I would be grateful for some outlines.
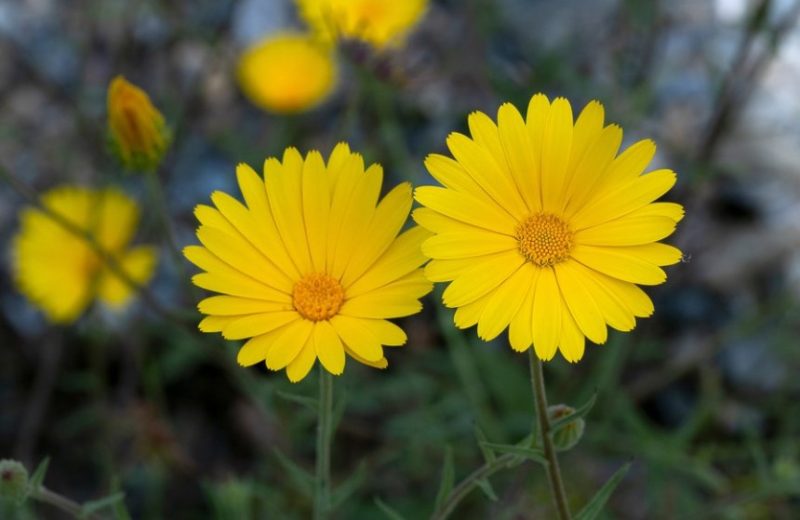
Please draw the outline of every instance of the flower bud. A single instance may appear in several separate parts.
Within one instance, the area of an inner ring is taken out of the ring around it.
[[[585,426],[585,421],[581,418],[577,418],[569,422],[557,431],[552,434],[553,442],[557,451],[567,451],[576,445],[580,440],[584,432]],[[548,418],[551,424],[558,420],[571,415],[575,413],[575,409],[566,405],[560,404],[548,407]]]
[[[113,150],[125,167],[134,170],[152,171],[158,167],[167,149],[170,139],[170,133],[162,114],[152,103],[147,93],[121,76],[116,76],[108,87],[107,107],[108,113],[108,126]]]
[[[14,460],[2,459],[0,462],[0,500],[12,502],[19,504],[25,499],[28,489],[28,473],[25,467],[20,463]]]

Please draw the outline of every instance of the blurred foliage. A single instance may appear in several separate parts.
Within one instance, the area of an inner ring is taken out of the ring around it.
[[[193,241],[191,209],[216,189],[232,190],[236,162],[256,166],[290,145],[327,151],[340,139],[385,167],[389,187],[400,181],[429,182],[421,161],[426,153],[443,151],[446,133],[464,130],[470,110],[493,111],[503,100],[524,104],[534,91],[605,102],[608,119],[659,141],[660,162],[674,166],[682,176],[677,196],[689,214],[677,236],[687,261],[670,270],[670,283],[652,290],[657,312],[628,335],[612,333],[606,346],[590,346],[579,365],[558,359],[546,365],[549,400],[578,408],[596,394],[581,443],[560,457],[572,510],[579,511],[620,467],[631,465],[599,518],[642,519],[788,519],[800,517],[800,384],[792,375],[800,368],[796,339],[800,325],[797,282],[791,283],[791,251],[738,242],[753,233],[765,242],[772,232],[792,245],[779,221],[795,214],[780,209],[797,203],[798,184],[770,163],[770,139],[759,141],[765,152],[730,154],[754,140],[737,130],[747,100],[795,26],[797,7],[780,11],[770,2],[749,3],[734,23],[714,18],[716,2],[542,2],[474,0],[433,2],[422,24],[403,50],[365,60],[352,49],[345,49],[339,91],[320,109],[298,116],[271,116],[246,103],[232,78],[235,59],[248,40],[292,21],[291,4],[271,1],[136,2],[90,0],[73,4],[54,1],[0,2],[0,164],[38,191],[66,181],[96,185],[117,184],[149,206],[140,235],[162,244],[162,265],[151,291],[163,310],[141,302],[119,317],[95,308],[72,328],[47,326],[14,290],[8,261],[0,269],[0,455],[32,464],[49,455],[48,487],[81,502],[124,491],[118,518],[307,518],[311,505],[297,469],[313,471],[316,415],[306,404],[317,395],[314,376],[294,385],[261,367],[244,370],[235,363],[237,345],[196,332],[198,293],[187,284],[190,270],[173,250]],[[452,327],[452,312],[442,308],[436,295],[427,298],[423,314],[401,321],[410,343],[388,353],[390,368],[382,372],[352,363],[334,385],[341,420],[335,435],[332,466],[338,518],[429,517],[442,476],[451,470],[456,483],[484,463],[475,428],[491,443],[515,443],[529,434],[534,416],[526,358],[511,351],[503,339],[488,344]],[[173,147],[161,166],[155,190],[142,178],[121,175],[104,146],[104,92],[113,76],[122,73],[146,89],[174,129]],[[456,510],[456,518],[548,518],[552,513],[547,483],[540,466],[527,462],[490,478],[496,501],[475,489]],[[3,184],[0,190],[0,239],[4,246],[18,225],[15,214],[26,201]],[[29,504],[32,518],[60,518],[51,507]],[[785,182],[763,196],[746,186]],[[741,244],[736,255],[717,254],[727,244]],[[745,261],[755,248],[762,262]],[[721,282],[709,272],[730,273]]]

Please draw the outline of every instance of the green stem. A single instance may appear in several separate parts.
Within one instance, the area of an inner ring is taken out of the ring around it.
[[[547,413],[548,406],[547,402],[542,364],[531,347],[529,353],[532,388],[540,432],[545,456],[548,462],[547,471],[553,498],[560,520],[570,520],[571,516],[568,505],[564,486],[556,453],[550,433],[550,424]]]
[[[43,486],[40,486],[32,490],[30,497],[41,502],[46,503],[76,518],[95,518],[94,515],[87,517],[84,513],[81,505],[68,498],[51,491]]]
[[[458,505],[478,484],[482,480],[507,467],[514,462],[518,456],[510,453],[507,453],[494,460],[486,463],[468,476],[455,487],[453,489],[437,511],[432,515],[431,520],[446,520]]]
[[[314,502],[314,520],[321,520],[328,519],[330,512],[330,490],[331,486],[330,479],[330,457],[332,434],[333,377],[324,367],[320,366],[319,392],[317,436],[316,471]]]

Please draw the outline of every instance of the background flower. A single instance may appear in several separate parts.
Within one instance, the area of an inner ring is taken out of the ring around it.
[[[419,247],[427,232],[416,226],[398,235],[407,219],[411,204],[411,189],[408,183],[399,184],[378,203],[383,177],[382,167],[374,163],[365,170],[362,158],[342,143],[335,148],[326,164],[318,152],[310,152],[304,159],[294,147],[286,150],[281,161],[271,157],[264,162],[264,180],[248,166],[240,164],[236,174],[246,206],[221,191],[212,194],[213,207],[200,205],[195,212],[201,224],[196,233],[203,246],[189,246],[184,251],[187,258],[206,272],[194,276],[195,285],[223,294],[200,301],[199,310],[208,316],[199,324],[203,332],[220,332],[228,339],[248,339],[238,354],[238,362],[246,367],[263,361],[270,370],[285,370],[289,379],[294,382],[304,379],[318,358],[326,370],[339,376],[344,370],[346,354],[360,362],[380,369],[388,366],[382,346],[400,346],[406,342],[406,333],[387,319],[415,314],[422,308],[419,299],[432,289],[420,266],[425,261]]]
[[[237,70],[238,81],[245,95],[256,105],[267,110],[282,113],[293,113],[308,110],[320,104],[331,94],[335,85],[337,69],[331,50],[321,45],[309,35],[297,33],[283,33],[276,36],[269,36],[248,48],[240,57]]]
[[[469,116],[471,138],[454,132],[446,140],[454,159],[434,154],[426,159],[427,170],[445,187],[419,187],[415,198],[426,207],[414,211],[415,221],[437,234],[423,244],[423,252],[433,259],[425,269],[432,281],[451,281],[442,298],[447,307],[456,307],[455,324],[462,329],[477,324],[479,337],[490,341],[508,327],[511,346],[521,352],[533,345],[540,359],[550,360],[558,348],[566,359],[575,363],[583,357],[585,336],[596,343],[606,343],[608,326],[627,332],[635,326],[635,318],[652,315],[653,303],[636,284],[655,285],[667,280],[661,266],[677,263],[682,255],[676,248],[656,242],[670,235],[684,214],[680,204],[652,202],[671,188],[677,179],[671,170],[644,172],[656,151],[651,140],[639,141],[617,156],[623,133],[617,125],[605,125],[603,106],[591,101],[574,122],[569,101],[558,97],[552,103],[541,93],[531,98],[525,120],[511,103],[500,106],[496,123],[479,111]]]
[[[319,38],[329,42],[334,42],[339,39],[355,39],[363,41],[379,49],[399,44],[420,19],[426,10],[427,0],[407,0],[403,1],[385,0],[296,0],[301,17],[312,27]]]
[[[39,209],[30,207],[20,213],[20,229],[13,242],[13,266],[18,289],[54,323],[68,323],[77,319],[95,298],[114,309],[122,308],[133,295],[132,289],[110,271],[85,239],[76,235]],[[91,235],[101,247],[115,258],[121,268],[136,282],[144,284],[151,278],[156,264],[156,251],[150,246],[129,247],[138,223],[139,210],[135,202],[114,188],[97,191],[86,188],[66,186],[52,189],[41,196],[42,205]]]
[[[170,133],[163,116],[153,104],[146,92],[119,75],[114,78],[108,87],[107,100],[108,125],[114,149],[120,160],[127,168],[141,170],[153,170],[160,164],[170,140]]]

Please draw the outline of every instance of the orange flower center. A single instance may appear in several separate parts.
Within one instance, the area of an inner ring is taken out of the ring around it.
[[[540,213],[529,217],[518,225],[516,229],[516,237],[518,241],[519,252],[529,261],[541,267],[550,266],[565,260],[569,257],[573,244],[573,235],[568,225],[560,218],[552,214]]]
[[[344,290],[339,281],[326,274],[317,273],[306,275],[293,286],[293,307],[304,318],[311,321],[321,321],[330,319],[338,313],[344,301]]]

